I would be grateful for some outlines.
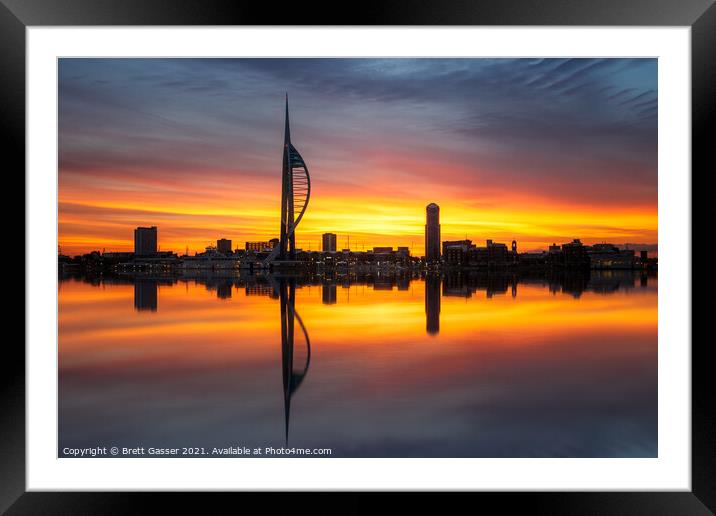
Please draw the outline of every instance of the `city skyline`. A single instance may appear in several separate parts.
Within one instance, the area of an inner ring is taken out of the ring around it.
[[[314,178],[315,196],[296,236],[297,248],[320,250],[323,232],[337,233],[339,250],[348,237],[356,250],[388,245],[410,247],[414,255],[424,255],[425,206],[432,201],[441,206],[441,240],[475,239],[518,240],[523,250],[546,249],[549,244],[579,237],[587,244],[601,242],[651,244],[658,243],[656,193],[656,59],[561,60],[405,59],[103,60],[60,60],[59,246],[72,256],[99,249],[130,251],[133,246],[131,230],[142,225],[162,227],[161,250],[200,251],[220,237],[237,242],[275,239],[281,176],[277,154],[283,126],[282,88],[290,90],[295,131]]]

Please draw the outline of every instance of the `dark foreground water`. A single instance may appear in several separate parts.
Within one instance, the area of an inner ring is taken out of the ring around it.
[[[629,272],[592,274],[587,276],[529,277],[474,275],[427,276],[393,275],[282,278],[278,277],[120,277],[60,279],[59,290],[59,456],[68,456],[99,447],[99,456],[111,456],[111,447],[132,449],[147,456],[161,451],[176,455],[233,456],[261,451],[261,455],[287,453],[280,448],[351,457],[656,457],[657,453],[657,278]]]

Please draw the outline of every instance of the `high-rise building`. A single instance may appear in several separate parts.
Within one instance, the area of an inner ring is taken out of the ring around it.
[[[216,248],[219,253],[230,254],[232,251],[232,242],[231,240],[222,238],[222,239],[217,240],[217,244]]]
[[[425,254],[427,262],[436,262],[440,260],[440,242],[441,238],[439,216],[439,206],[434,203],[430,203],[426,208],[425,242]]]
[[[336,252],[337,248],[337,238],[336,234],[332,233],[324,233],[322,236],[322,250],[325,252]]]
[[[134,231],[134,251],[136,256],[144,256],[155,255],[157,252],[157,228],[155,225],[150,227],[137,227]]]

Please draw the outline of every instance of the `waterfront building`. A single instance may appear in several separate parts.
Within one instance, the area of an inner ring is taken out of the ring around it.
[[[228,254],[232,254],[232,241],[228,239],[223,238],[218,240],[217,241],[216,249],[219,253]]]
[[[131,260],[134,256],[134,252],[105,252],[101,255],[104,260],[119,261],[124,261]]]
[[[441,256],[440,249],[441,235],[440,231],[439,206],[434,203],[429,203],[426,208],[425,242],[425,256],[427,262],[439,262]]]
[[[446,241],[442,243],[442,249],[443,259],[448,265],[458,266],[467,265],[468,257],[468,252],[476,247],[471,240],[465,239],[466,240],[450,241]]]
[[[501,266],[505,266],[509,264],[513,261],[506,245],[502,243],[496,243],[491,240],[487,240],[485,247],[478,247],[469,240],[462,240],[460,241],[449,241],[443,242],[443,258],[446,264],[453,266],[488,267]]]
[[[444,259],[448,248],[457,248],[465,250],[465,251],[471,247],[474,247],[471,240],[465,239],[466,240],[446,241],[442,241],[442,251],[443,257]]]
[[[591,268],[596,269],[633,269],[636,265],[636,258],[634,250],[623,250],[612,244],[605,243],[595,244],[585,249],[588,256]]]
[[[471,266],[485,267],[506,266],[509,262],[509,254],[506,244],[502,243],[495,243],[489,238],[484,247],[472,246],[467,252],[467,263]]]
[[[149,256],[157,253],[157,226],[152,226],[150,227],[137,227],[134,231],[134,250],[135,256]]]
[[[337,248],[337,237],[335,233],[324,233],[322,236],[322,250],[325,252],[336,252]]]
[[[561,245],[562,251],[562,260],[565,267],[588,267],[590,263],[586,248],[579,239],[574,239],[572,242]]]
[[[271,250],[272,248],[268,242],[264,241],[255,241],[251,242],[247,241],[245,244],[245,250],[248,251],[259,252],[263,252],[267,250]]]

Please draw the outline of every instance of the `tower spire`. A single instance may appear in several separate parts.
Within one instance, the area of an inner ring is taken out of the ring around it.
[[[295,258],[295,230],[303,215],[306,210],[310,196],[310,178],[306,164],[300,154],[291,143],[289,120],[288,96],[286,92],[285,107],[285,136],[283,153],[281,203],[281,215],[279,245],[264,259],[264,263],[268,264],[278,256],[282,260],[291,260]]]
[[[286,91],[285,102],[286,106],[285,121],[285,139],[284,143],[286,144],[290,144],[290,136],[289,119],[288,96],[287,92]]]

